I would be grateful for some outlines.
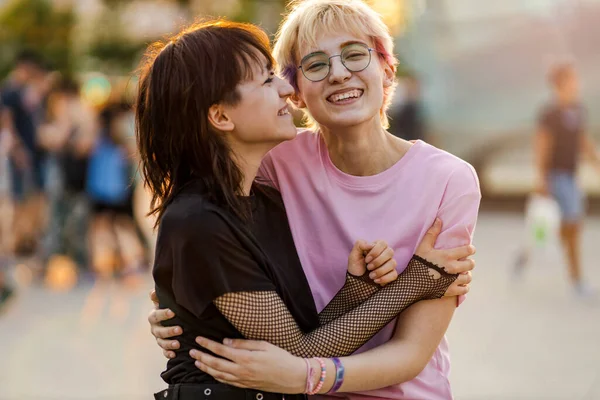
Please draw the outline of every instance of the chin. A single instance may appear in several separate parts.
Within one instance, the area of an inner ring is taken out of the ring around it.
[[[348,115],[340,115],[333,118],[329,118],[329,122],[324,126],[328,126],[335,127],[333,126],[342,127],[350,127],[362,124],[373,119],[373,116],[367,115],[361,115],[352,114]]]
[[[295,126],[293,129],[287,130],[283,132],[281,132],[272,140],[278,144],[282,142],[294,139],[297,135],[297,132]]]

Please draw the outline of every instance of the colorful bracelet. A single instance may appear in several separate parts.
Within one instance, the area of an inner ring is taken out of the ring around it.
[[[315,388],[311,391],[306,394],[310,395],[314,395],[318,393],[322,388],[325,381],[326,375],[326,366],[325,361],[321,358],[315,358],[319,364],[321,369],[321,372],[319,381]]]
[[[345,369],[339,358],[335,357],[331,359],[335,365],[336,371],[335,381],[332,387],[329,391],[328,393],[334,393],[338,391],[341,387],[344,381],[345,371]]]
[[[304,393],[308,393],[312,392],[313,388],[312,377],[314,373],[314,371],[311,364],[309,359],[305,358],[304,360],[307,368],[307,373],[305,391]]]

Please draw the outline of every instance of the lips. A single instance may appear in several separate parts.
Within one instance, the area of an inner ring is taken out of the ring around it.
[[[345,100],[350,99],[358,98],[362,96],[365,90],[359,89],[346,89],[348,90],[338,91],[326,98],[328,102],[334,103],[341,102]]]
[[[289,111],[288,105],[285,106],[279,110],[277,115],[280,116],[288,115],[290,114]]]

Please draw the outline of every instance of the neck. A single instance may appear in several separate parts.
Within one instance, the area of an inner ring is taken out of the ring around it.
[[[252,185],[255,179],[263,157],[269,150],[252,148],[252,146],[236,145],[231,145],[235,161],[237,165],[240,169],[243,175],[243,179],[241,187],[242,191],[239,195],[246,196],[250,196]]]
[[[576,99],[575,99],[570,96],[564,96],[558,95],[557,98],[558,104],[561,106],[569,106],[575,103],[576,103]]]
[[[373,120],[355,126],[333,127],[320,126],[320,131],[326,144],[330,158],[335,166],[344,173],[356,176],[371,176],[385,171],[397,162],[410,148],[411,144],[392,135],[383,128],[378,115]]]

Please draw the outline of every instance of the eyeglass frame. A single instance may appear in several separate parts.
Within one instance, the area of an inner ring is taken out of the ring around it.
[[[369,67],[372,60],[371,52],[374,51],[381,55],[382,53],[373,48],[371,48],[366,45],[362,43],[351,43],[344,46],[341,53],[336,55],[328,56],[328,61],[327,65],[328,67],[328,71],[326,75],[321,79],[317,80],[313,80],[307,77],[305,72],[302,67],[302,63],[306,58],[315,54],[321,53],[327,55],[324,51],[319,51],[310,53],[303,57],[298,67],[302,72],[303,76],[307,79],[312,82],[319,82],[325,80],[329,75],[331,71],[331,59],[335,57],[340,57],[341,64],[350,72],[359,72],[363,71]],[[365,67],[359,70],[354,71],[348,68],[341,57],[344,49],[352,45],[357,45],[364,46],[368,50],[369,54],[369,61]]]

